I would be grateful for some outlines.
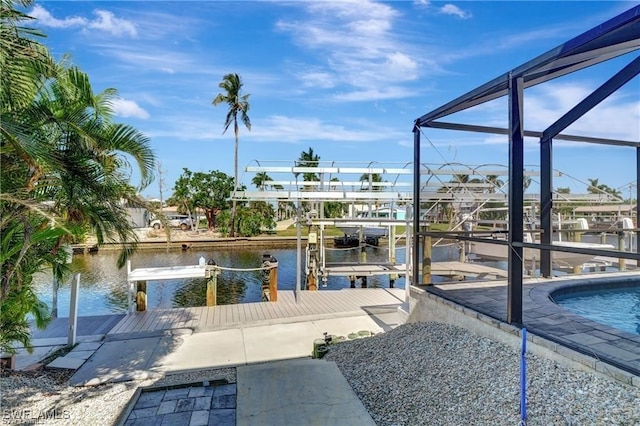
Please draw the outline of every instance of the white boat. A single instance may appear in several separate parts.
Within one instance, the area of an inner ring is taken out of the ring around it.
[[[469,253],[473,254],[483,259],[500,261],[508,259],[508,247],[501,244],[495,244],[480,242],[471,242],[469,245]],[[560,251],[552,251],[552,261],[555,267],[560,268],[574,268],[589,262],[596,256],[588,254],[576,253]],[[608,244],[563,241],[553,241],[552,245],[560,247],[587,249],[614,250],[615,246]],[[529,263],[534,261],[539,262],[540,258],[540,250],[525,248],[523,252],[525,263]],[[525,234],[525,242],[532,242],[530,234]]]
[[[379,225],[367,224],[366,221],[374,221],[378,219],[382,220],[386,219],[405,220],[406,210],[399,208],[381,207],[374,210],[361,212],[355,220],[351,223],[346,223],[337,225],[338,228],[347,235],[352,236],[359,236],[362,228],[362,237],[378,238],[388,236],[389,225]],[[362,223],[357,223],[358,219],[362,219]]]

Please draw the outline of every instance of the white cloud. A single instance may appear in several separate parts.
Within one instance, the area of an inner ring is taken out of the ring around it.
[[[104,10],[95,10],[94,13],[97,17],[93,20],[78,16],[68,17],[61,19],[56,18],[48,11],[43,7],[39,5],[35,5],[29,15],[37,19],[39,24],[45,27],[58,28],[72,28],[76,27],[85,30],[96,30],[108,33],[115,36],[124,36],[137,37],[137,32],[136,27],[132,22],[116,17],[112,12]]]
[[[602,102],[560,133],[566,134],[634,141],[640,140],[640,103],[636,93],[632,90],[625,92],[624,88]],[[570,82],[548,82],[526,90],[524,96],[524,124],[526,130],[543,131],[583,100],[597,87],[593,82],[579,81]],[[507,110],[507,98],[503,97],[456,114],[450,121],[475,123],[504,128],[508,127]],[[584,146],[583,144],[558,140],[555,145],[578,147]]]
[[[350,101],[354,102],[369,101],[391,99],[399,99],[416,96],[419,94],[415,91],[401,87],[392,87],[378,88],[363,90],[350,91],[333,95],[333,99],[340,101]]]
[[[439,11],[444,14],[456,16],[462,19],[468,19],[472,17],[471,13],[467,12],[452,4],[446,4],[440,8]]]
[[[305,87],[322,88],[326,89],[331,88],[335,86],[333,75],[327,72],[317,71],[311,71],[309,72],[304,72],[297,75],[298,79],[300,79]]]
[[[401,73],[405,74],[404,79],[408,79],[412,80],[417,78],[416,71],[418,67],[417,62],[412,59],[407,55],[403,53],[399,52],[394,52],[387,56],[387,60],[386,62],[391,73]]]
[[[297,143],[311,141],[344,142],[366,142],[386,141],[406,137],[406,132],[401,132],[394,128],[387,128],[371,123],[362,123],[358,125],[352,122],[347,126],[329,123],[317,118],[291,117],[275,115],[259,121],[258,125],[253,127],[251,133],[244,136],[259,141],[271,141],[289,143]]]
[[[62,19],[55,19],[46,9],[39,5],[35,5],[29,15],[38,20],[39,24],[45,27],[57,28],[80,27],[87,25],[87,19],[80,17],[69,17]]]
[[[176,70],[189,70],[192,72],[201,71],[199,67],[194,66],[194,58],[184,52],[168,50],[161,47],[150,49],[146,44],[139,45],[133,44],[125,46],[120,43],[95,43],[95,48],[100,50],[102,54],[107,55],[128,66],[133,66],[137,69],[151,69],[161,71],[164,73],[174,74]]]
[[[398,128],[385,126],[371,121],[352,120],[345,124],[331,122],[315,117],[295,117],[283,115],[272,115],[262,118],[252,118],[252,130],[241,129],[241,137],[242,141],[257,143],[297,144],[318,142],[355,143],[368,143],[393,141],[411,138],[405,127]],[[232,136],[232,132],[222,133],[222,125],[213,124],[209,115],[199,115],[187,115],[171,116],[171,123],[159,117],[153,117],[158,124],[148,122],[149,129],[143,128],[145,134],[154,139],[159,138],[165,138],[185,140],[229,141]]]
[[[292,34],[294,42],[311,51],[317,52],[321,62],[306,67],[313,70],[308,72],[292,72],[307,87],[328,89],[343,88],[345,94],[331,97],[342,101],[370,100],[396,98],[414,95],[412,90],[394,88],[390,90],[388,86],[416,81],[419,77],[420,65],[414,54],[418,49],[401,41],[396,23],[401,14],[390,5],[364,0],[333,2],[313,2],[303,3],[308,12],[307,20],[279,21],[276,28]]]
[[[112,101],[111,104],[114,114],[121,117],[131,117],[143,119],[148,119],[150,116],[148,112],[141,107],[134,101],[128,100],[121,98],[117,98]]]
[[[587,113],[566,129],[563,133],[587,136],[627,140],[640,140],[640,102],[637,98],[637,93],[628,100],[624,98],[624,89],[608,98]],[[578,82],[570,83],[548,83],[541,86],[539,90],[529,96],[525,95],[525,126],[540,130],[544,129],[557,120],[591,93],[595,86],[589,83]]]
[[[88,28],[101,30],[116,36],[128,35],[134,37],[137,35],[136,28],[134,24],[124,19],[116,18],[112,12],[101,10],[97,10],[93,12],[98,16],[98,18],[88,23]]]

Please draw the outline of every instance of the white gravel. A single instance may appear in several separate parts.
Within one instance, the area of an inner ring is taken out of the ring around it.
[[[517,350],[457,327],[434,323],[405,324],[383,334],[332,345],[325,359],[335,361],[378,425],[520,425],[519,354]],[[172,375],[156,381],[131,382],[90,387],[71,387],[49,375],[31,376],[12,376],[0,378],[2,424],[33,424],[38,415],[51,417],[44,424],[77,425],[113,425],[138,386],[166,385],[224,378],[235,383],[235,369],[227,368]],[[628,386],[596,374],[575,370],[527,353],[527,425],[640,425],[640,388]]]
[[[506,345],[478,336],[458,327],[435,323],[406,324],[386,333],[332,345],[325,359],[335,361],[378,425],[518,425],[520,421],[520,352]],[[527,425],[640,425],[640,388],[629,386],[598,375],[569,368],[527,353]]]

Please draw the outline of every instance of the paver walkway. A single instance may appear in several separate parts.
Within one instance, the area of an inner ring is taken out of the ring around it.
[[[237,387],[235,383],[225,384],[214,384],[206,382],[198,386],[178,387],[163,389],[154,389],[142,390],[132,409],[129,413],[124,423],[125,426],[175,425],[180,426],[186,425],[193,426],[209,425],[226,426],[236,426],[236,403]]]

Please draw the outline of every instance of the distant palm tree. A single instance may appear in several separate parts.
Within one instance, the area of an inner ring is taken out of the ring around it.
[[[453,179],[450,181],[452,182],[463,183],[468,183],[469,181],[469,175],[467,174],[454,174]]]
[[[264,191],[267,185],[266,182],[273,181],[273,179],[265,172],[259,172],[254,176],[251,182],[257,188],[262,191]]]
[[[381,175],[378,173],[373,173],[369,174],[361,174],[359,181],[367,184],[366,190],[377,191],[381,191],[383,186],[376,185],[372,185],[372,183],[380,183],[384,182]]]
[[[228,106],[228,111],[225,120],[223,134],[227,131],[228,127],[233,123],[235,139],[234,166],[234,190],[238,189],[238,137],[239,129],[237,117],[240,112],[240,119],[247,129],[251,131],[251,124],[250,119],[247,113],[250,107],[248,100],[250,94],[241,95],[241,92],[243,84],[239,75],[235,73],[231,73],[224,76],[222,81],[218,86],[226,93],[218,93],[211,103],[215,106],[225,102]],[[236,209],[237,210],[236,200],[234,198],[231,217],[231,237],[235,236]]]
[[[496,192],[496,189],[500,189],[504,186],[504,182],[496,175],[487,175],[485,178],[486,182],[491,183],[492,185],[488,190],[488,192],[492,194]]]
[[[320,157],[314,153],[313,149],[310,146],[307,151],[301,152],[300,156],[296,163],[296,166],[301,167],[318,167],[319,163]],[[318,179],[317,174],[308,172],[303,174],[303,181],[314,181]]]
[[[587,190],[588,193],[595,194],[609,194],[617,198],[621,199],[622,195],[620,191],[614,188],[612,188],[605,184],[600,184],[598,178],[593,179],[587,179],[589,183]]]
[[[305,167],[309,168],[318,167],[320,158],[317,154],[315,154],[313,150],[310,146],[307,151],[302,151],[298,159],[295,164],[298,167]],[[309,172],[305,172],[303,175],[303,181],[317,181],[319,178],[317,174]],[[314,209],[319,210],[316,202],[310,204],[306,202],[303,202],[302,205],[304,209]],[[313,186],[307,185],[308,186],[303,186],[301,190],[305,191],[309,191],[313,190]],[[297,180],[299,173],[294,173]]]

